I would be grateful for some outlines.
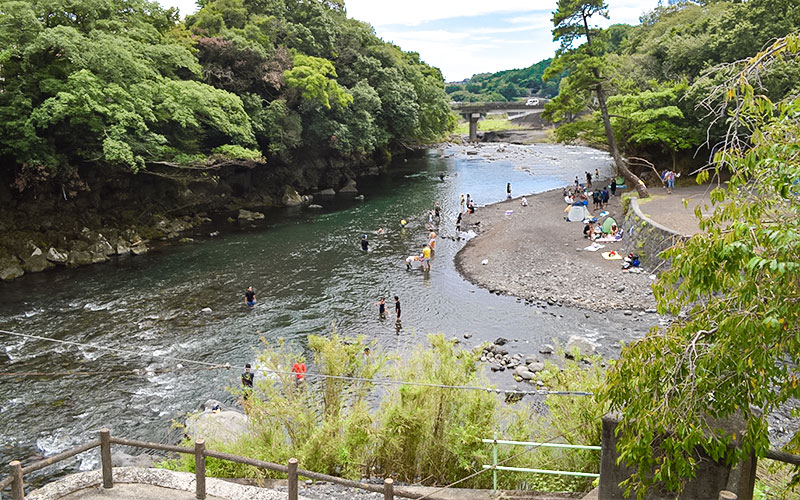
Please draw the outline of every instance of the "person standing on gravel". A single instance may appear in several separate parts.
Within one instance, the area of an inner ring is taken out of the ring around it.
[[[507,199],[511,199],[512,198],[512,194],[511,182],[507,183]]]

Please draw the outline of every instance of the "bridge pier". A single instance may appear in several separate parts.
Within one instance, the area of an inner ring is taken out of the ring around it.
[[[480,120],[481,115],[480,113],[471,113],[469,116],[469,142],[477,142],[477,125],[479,118]]]

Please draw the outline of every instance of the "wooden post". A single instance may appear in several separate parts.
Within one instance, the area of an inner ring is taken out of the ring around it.
[[[493,449],[493,491],[497,491],[497,460],[498,462],[497,453],[497,435],[496,432],[494,436]]]
[[[113,487],[112,464],[111,452],[110,431],[108,428],[103,428],[99,431],[100,443],[100,449],[102,469],[103,484],[103,488],[110,489]]]
[[[288,462],[288,500],[298,500],[298,476],[297,472],[298,464],[298,460],[295,458],[290,458]]]
[[[205,443],[203,439],[197,439],[195,442],[195,449],[194,453],[195,457],[196,491],[196,498],[199,500],[203,500],[206,498],[205,471],[206,460],[205,453]]]
[[[384,500],[394,500],[393,485],[393,479],[389,478],[384,479]]]
[[[718,496],[718,500],[737,500],[738,496],[734,493],[730,491],[726,490],[721,490]]]
[[[20,462],[16,460],[9,462],[11,475],[15,478],[11,484],[12,490],[12,500],[24,500],[24,484],[23,480],[22,467]]]

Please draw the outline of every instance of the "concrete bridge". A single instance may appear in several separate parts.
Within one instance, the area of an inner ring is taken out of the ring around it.
[[[477,140],[477,123],[480,118],[491,112],[499,111],[525,113],[541,113],[547,101],[546,99],[540,99],[537,105],[528,105],[524,102],[498,102],[466,103],[455,103],[451,104],[451,109],[469,121],[469,139],[472,143]]]

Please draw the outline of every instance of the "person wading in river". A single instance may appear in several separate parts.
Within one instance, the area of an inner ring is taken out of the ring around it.
[[[246,401],[252,392],[254,383],[254,373],[251,372],[251,366],[249,363],[245,365],[245,371],[241,375],[241,380],[243,388],[243,399]]]
[[[396,319],[397,323],[400,323],[401,319],[401,306],[400,304],[399,297],[395,295],[394,297],[395,303]]]
[[[249,286],[245,294],[245,302],[248,307],[254,307],[256,304],[256,296],[252,286]]]

